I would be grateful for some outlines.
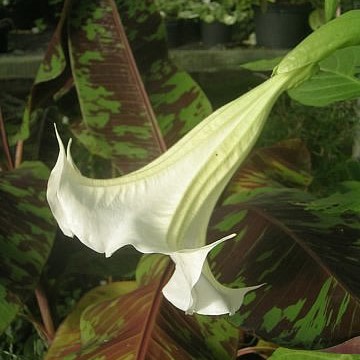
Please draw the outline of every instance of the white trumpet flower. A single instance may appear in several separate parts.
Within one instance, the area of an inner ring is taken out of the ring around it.
[[[172,304],[188,313],[210,314],[215,315],[227,313],[233,314],[241,306],[245,294],[262,284],[236,289],[227,288],[216,281],[206,261],[207,254],[218,244],[235,236],[235,233],[206,246],[206,233],[211,214],[222,191],[252,148],[276,99],[290,84],[295,74],[291,72],[274,76],[256,88],[214,112],[166,152],[143,168],[118,178],[103,180],[84,177],[76,168],[70,155],[70,141],[66,152],[58,134],[60,150],[59,157],[49,179],[47,197],[52,211],[63,233],[71,237],[75,236],[89,248],[109,256],[121,247],[130,244],[142,253],[162,253],[170,256],[175,265],[175,271],[163,290],[163,294]],[[295,70],[296,74],[309,73],[308,69]]]

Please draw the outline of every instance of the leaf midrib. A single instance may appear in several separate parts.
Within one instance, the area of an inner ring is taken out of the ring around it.
[[[343,290],[350,295],[353,300],[360,306],[360,300],[354,292],[348,288],[341,280],[334,276],[330,269],[325,265],[323,261],[310,247],[303,243],[299,237],[295,235],[293,231],[289,227],[285,225],[274,217],[258,208],[255,206],[247,204],[243,204],[239,207],[244,210],[249,210],[255,213],[266,220],[285,233],[292,239],[296,242],[296,244],[302,248],[322,269],[330,277],[336,280],[336,281]]]

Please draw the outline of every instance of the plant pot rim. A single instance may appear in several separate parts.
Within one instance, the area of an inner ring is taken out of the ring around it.
[[[269,3],[266,5],[266,9],[264,12],[261,7],[261,6],[257,5],[253,5],[254,11],[263,13],[264,14],[268,12],[290,12],[288,13],[295,12],[309,12],[313,7],[310,3],[296,4],[283,4],[273,3]]]

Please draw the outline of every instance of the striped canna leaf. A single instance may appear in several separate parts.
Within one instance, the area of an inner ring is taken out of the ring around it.
[[[309,205],[315,203],[316,198],[300,189],[309,184],[309,177],[306,173],[306,157],[300,145],[297,152],[293,146],[287,149],[283,144],[272,149],[263,149],[255,153],[238,173],[223,199],[214,212],[208,238],[216,238],[230,232],[235,232],[239,234],[236,240],[222,245],[210,254],[210,262],[213,272],[222,283],[237,287],[255,283],[266,283],[263,287],[245,297],[244,304],[234,316],[229,318],[232,323],[252,329],[261,337],[283,346],[314,349],[328,347],[347,340],[360,332],[359,270],[360,249],[358,240],[360,235],[359,214],[339,208],[337,212]],[[291,158],[298,164],[298,172],[293,165],[288,165]]]
[[[111,283],[105,286],[100,286],[93,289],[83,296],[71,312],[59,327],[57,331],[56,336],[46,356],[46,359],[74,359],[74,354],[81,350],[82,343],[81,342],[80,320],[83,312],[87,307],[116,298],[120,298],[126,294],[136,289],[136,282],[127,282],[117,282]]]
[[[283,348],[278,348],[274,353],[268,360],[284,360],[288,359],[297,360],[340,360],[338,359],[345,360],[359,360],[359,355],[353,354],[354,355],[346,354],[348,355],[342,354],[343,355],[329,353],[320,351],[314,351],[294,350]]]
[[[123,1],[117,3],[122,10],[122,19],[125,25],[126,35],[113,0],[104,0],[93,2],[67,0],[57,29],[50,44],[34,85],[30,102],[24,117],[23,128],[31,133],[29,141],[36,150],[31,153],[27,152],[27,158],[36,158],[39,145],[39,129],[44,126],[45,107],[55,102],[66,117],[70,119],[70,128],[77,141],[84,147],[79,151],[84,158],[84,148],[90,152],[90,157],[110,159],[112,163],[112,174],[125,173],[140,167],[159,155],[165,148],[162,138],[164,136],[167,146],[171,145],[211,112],[211,107],[205,95],[188,74],[178,69],[169,59],[167,52],[163,25],[153,3],[140,1],[135,2]],[[45,130],[50,135],[51,124],[45,124]],[[96,175],[103,177],[105,173],[100,170]],[[132,46],[134,57],[131,51],[127,38]],[[152,108],[157,116],[156,121]],[[137,67],[141,73],[141,80]],[[98,163],[91,165],[98,167]]]
[[[170,60],[165,39],[165,28],[159,12],[154,1],[148,0],[118,0],[117,2],[123,23],[135,58],[151,103],[167,146],[171,146],[203,119],[211,113],[211,105],[201,89],[188,73],[180,69],[174,62]]]
[[[157,156],[165,147],[161,136],[150,104],[135,63],[122,25],[113,1],[99,0],[94,2],[80,1],[74,2],[68,15],[69,28],[68,39],[72,73],[81,111],[82,120],[71,127],[78,140],[93,153],[102,157],[115,159],[116,167],[125,172],[139,167]]]
[[[27,300],[37,284],[39,277],[49,255],[56,229],[55,223],[45,201],[45,186],[48,175],[48,169],[41,163],[36,162],[32,163],[24,163],[18,169],[6,172],[0,172],[0,245],[1,249],[0,258],[0,306],[1,310],[0,331],[4,330],[14,318],[21,307],[21,301]]]
[[[172,270],[167,259],[160,255],[145,256],[138,269],[139,273],[138,280],[141,287],[136,288],[136,284],[129,282],[116,282],[94,289],[83,297],[75,309],[62,324],[59,329],[56,337],[45,359],[49,360],[64,359],[96,359],[100,357],[106,359],[174,359],[178,360],[185,359],[231,359],[235,358],[238,336],[237,329],[221,317],[189,316],[178,310],[162,299],[162,295],[160,289]],[[143,274],[148,273],[150,268],[157,269],[156,273],[152,272],[151,278],[144,278]]]

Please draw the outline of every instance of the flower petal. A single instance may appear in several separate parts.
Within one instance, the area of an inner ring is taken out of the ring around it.
[[[239,309],[243,301],[244,295],[248,292],[257,288],[262,285],[237,289],[227,288],[215,280],[206,261],[206,257],[211,250],[219,244],[229,239],[233,238],[236,234],[232,234],[202,248],[190,250],[183,250],[170,255],[176,266],[174,273],[163,289],[163,294],[173,305],[189,314],[195,313],[204,314],[218,315],[227,313],[232,314]]]
[[[264,285],[264,284],[248,287],[237,288],[235,289],[224,286],[217,281],[212,274],[208,264],[205,262],[202,274],[198,282],[193,289],[194,298],[196,298],[196,302],[193,307],[193,311],[199,314],[206,315],[216,315],[227,314],[232,315],[241,307],[245,295],[250,291],[255,290]]]
[[[279,76],[278,81],[270,80],[253,91],[218,110],[205,120],[164,154],[140,170],[116,179],[102,180],[90,179],[81,175],[72,161],[69,147],[66,155],[60,137],[58,136],[60,150],[58,160],[50,176],[47,195],[50,206],[61,228],[66,235],[76,236],[86,245],[98,252],[104,252],[108,256],[124,245],[131,244],[140,251],[147,253],[152,252],[169,253],[186,248],[197,248],[205,245],[205,233],[212,210],[219,196],[232,174],[254,144],[273,102],[286,81],[286,76]]]
[[[163,289],[164,296],[177,307],[188,312],[192,309],[193,304],[192,289],[199,280],[204,263],[209,252],[217,245],[231,238],[235,237],[234,233],[213,243],[197,249],[186,249],[170,254],[171,259],[175,262],[175,270],[169,281]]]
[[[116,184],[106,180],[94,180],[82,176],[73,163],[71,157],[69,144],[66,158],[65,150],[60,138],[57,133],[60,150],[58,159],[49,179],[47,197],[50,207],[62,231],[68,236],[76,236],[86,245],[95,251],[105,253],[108,257],[115,251],[125,245],[130,244],[144,253],[155,252],[168,254],[171,250],[166,242],[165,236],[168,225],[167,219],[171,217],[171,212],[165,208],[172,205],[163,198],[159,192],[149,191],[155,186],[162,186],[161,179],[168,180],[164,175],[154,184],[155,179],[143,180],[138,176],[132,176],[132,182],[125,177],[119,179]],[[155,195],[162,203],[157,208],[153,208]],[[166,188],[167,190],[175,192],[175,185]]]

